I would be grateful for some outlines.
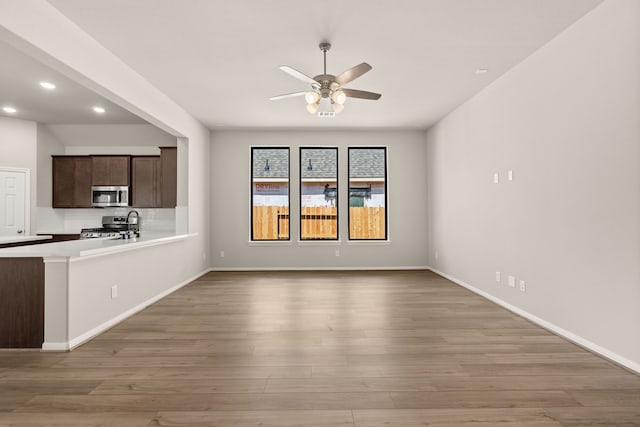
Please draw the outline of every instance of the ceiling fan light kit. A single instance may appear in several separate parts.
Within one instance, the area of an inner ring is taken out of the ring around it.
[[[370,65],[366,63],[362,63],[351,68],[336,76],[327,74],[326,67],[326,54],[331,47],[331,43],[323,42],[318,46],[323,53],[324,59],[324,68],[323,73],[312,78],[288,66],[280,66],[279,68],[283,71],[294,77],[311,85],[311,90],[291,93],[272,97],[269,99],[276,100],[292,97],[303,96],[307,104],[306,108],[309,113],[319,117],[328,118],[334,117],[343,111],[347,97],[374,100],[380,99],[381,94],[372,92],[345,88],[343,86],[359,77],[372,69]]]

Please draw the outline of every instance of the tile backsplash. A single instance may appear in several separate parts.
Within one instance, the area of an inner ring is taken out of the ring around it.
[[[101,227],[102,223],[102,216],[111,215],[125,216],[132,208],[76,209],[56,209],[45,207],[37,207],[37,233],[79,233],[82,228],[94,228]],[[176,228],[176,210],[163,208],[136,208],[142,218],[141,227],[141,231],[168,232],[174,232]]]

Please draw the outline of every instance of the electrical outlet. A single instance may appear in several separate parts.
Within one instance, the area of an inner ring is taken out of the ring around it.
[[[340,251],[341,250],[337,249],[335,251],[335,256],[338,257],[340,256]]]
[[[526,292],[526,284],[524,280],[520,280],[519,283],[519,290],[522,292]]]
[[[496,282],[501,282],[501,273],[498,271],[496,271],[495,274],[495,278]]]
[[[515,283],[516,281],[514,276],[508,276],[508,286],[513,287],[515,287]]]
[[[225,251],[223,250],[221,251],[220,252],[220,257],[223,258],[225,257]]]
[[[117,285],[113,285],[111,288],[111,299],[114,299],[118,297],[118,287]]]

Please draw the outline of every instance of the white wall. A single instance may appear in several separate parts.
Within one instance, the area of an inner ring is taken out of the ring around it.
[[[574,338],[640,371],[640,2],[629,0],[608,0],[428,131],[427,168],[429,172],[429,263],[437,270],[470,285],[572,334]],[[508,274],[526,282],[526,294],[505,285]],[[493,184],[493,173],[500,172],[500,184]],[[502,271],[502,283],[495,282],[495,271]],[[514,170],[514,181],[506,180],[508,170]]]
[[[214,269],[252,269],[339,268],[424,268],[427,255],[425,211],[427,202],[424,194],[426,183],[426,150],[423,132],[413,131],[224,131],[212,133],[211,171],[211,217],[212,265]],[[388,146],[388,185],[389,243],[348,243],[347,200],[347,147],[360,145]],[[299,222],[297,218],[299,211],[299,146],[339,146],[339,224],[340,242],[299,243]],[[259,146],[290,146],[291,196],[291,242],[250,243],[251,166],[250,147]],[[336,249],[340,249],[340,257],[335,256]],[[225,258],[220,257],[220,251],[225,251]]]
[[[55,125],[51,124],[46,126],[51,133],[69,149],[76,147],[87,147],[87,150],[106,150],[125,149],[129,146],[138,151],[134,152],[125,151],[120,153],[129,154],[148,154],[152,155],[160,153],[158,146],[177,146],[176,137],[154,126],[147,124],[108,124],[104,125],[94,124],[85,125],[73,124]],[[103,154],[117,153],[117,151],[109,151]]]
[[[30,170],[30,229],[35,231],[36,221],[36,206],[38,173],[37,168],[37,126],[35,122],[4,117],[0,117],[0,166],[25,169]]]
[[[177,254],[189,253],[191,249],[188,239],[112,254],[106,254],[96,257],[84,257],[72,258],[68,265],[68,297],[66,302],[68,306],[68,333],[67,340],[73,347],[113,325],[113,319],[122,320],[136,310],[148,304],[167,291],[195,278],[190,270],[188,263],[176,262]],[[111,299],[111,286],[117,286],[118,297]],[[161,268],[168,264],[171,268]],[[49,341],[49,337],[45,336],[45,341]]]
[[[38,123],[37,128],[37,168],[38,172],[37,183],[37,224],[36,228],[32,228],[32,234],[45,233],[65,233],[67,232],[76,233],[79,231],[70,231],[65,228],[64,209],[52,209],[52,155],[60,155],[64,154],[65,147],[50,131],[46,125]]]
[[[52,155],[64,155],[65,146],[52,134],[47,126],[40,123],[37,124],[37,168],[39,173],[37,183],[37,207],[51,207],[52,203]]]

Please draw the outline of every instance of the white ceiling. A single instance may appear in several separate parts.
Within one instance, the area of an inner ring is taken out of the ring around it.
[[[141,118],[114,104],[38,61],[13,48],[0,40],[0,110],[0,116],[10,117],[48,124],[122,124],[145,123]],[[57,86],[55,90],[49,91],[42,89],[38,84],[43,81],[51,82]],[[18,111],[14,114],[5,113],[1,108],[5,106],[12,106]],[[93,106],[102,106],[107,112],[99,115],[92,111]]]
[[[520,62],[598,4],[601,0],[337,0],[306,1],[302,0],[184,0],[48,0],[60,11],[211,129],[238,128],[342,128],[379,127],[426,128]],[[327,59],[328,73],[336,74],[365,60],[374,69],[347,86],[352,88],[382,92],[380,101],[349,99],[342,114],[334,119],[320,119],[306,113],[303,97],[269,102],[269,96],[308,89],[306,85],[279,70],[278,65],[289,65],[311,76],[322,73],[322,56],[317,44],[325,39],[333,44]],[[477,68],[488,68],[487,74],[475,74]]]

